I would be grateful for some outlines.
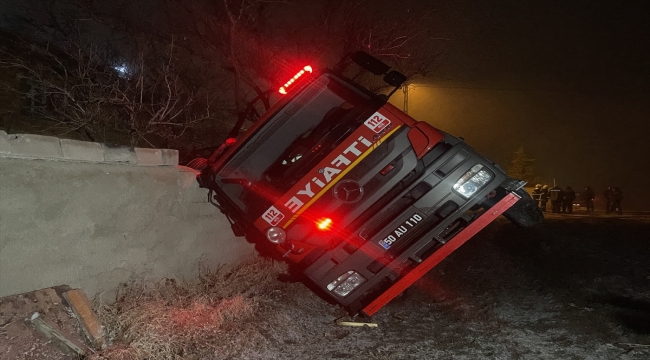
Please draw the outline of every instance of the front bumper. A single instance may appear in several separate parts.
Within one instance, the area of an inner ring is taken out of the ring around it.
[[[486,208],[479,205],[490,193],[508,178],[498,167],[490,163],[464,144],[460,144],[427,166],[418,179],[360,225],[354,224],[345,234],[345,238],[317,258],[303,262],[305,275],[326,294],[345,307],[352,313],[356,313],[379,297],[406,275],[421,267],[424,262],[444,249],[471,225],[475,223],[478,218],[486,219],[483,212]],[[479,162],[494,175],[492,180],[469,199],[451,190],[454,183]],[[354,279],[356,287],[342,296],[332,290],[332,284],[336,284],[340,277],[353,273],[362,280]]]

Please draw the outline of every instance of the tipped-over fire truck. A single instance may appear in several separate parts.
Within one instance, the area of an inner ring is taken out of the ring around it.
[[[365,52],[348,53],[334,68],[318,72],[307,66],[279,89],[283,95],[274,106],[253,125],[240,140],[229,139],[209,158],[202,161],[199,183],[209,189],[211,201],[229,218],[235,235],[245,237],[290,264],[294,272],[301,274],[308,285],[344,307],[352,314],[372,315],[501,214],[519,226],[531,226],[543,219],[543,215],[523,187],[524,182],[509,177],[501,167],[482,156],[460,139],[412,118],[387,102],[389,96],[372,92],[344,75],[349,66],[364,69],[367,73],[381,77],[393,94],[405,82],[406,77]]]

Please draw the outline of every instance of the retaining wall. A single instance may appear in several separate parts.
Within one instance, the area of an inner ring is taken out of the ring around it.
[[[240,262],[254,253],[253,245],[232,235],[227,219],[213,206],[207,202],[207,191],[198,187],[193,169],[178,166],[177,150],[128,148],[35,135],[8,135],[0,130],[0,297],[62,284],[83,288],[90,297],[105,291],[109,294],[121,283],[131,279],[194,278],[201,262],[209,266]]]

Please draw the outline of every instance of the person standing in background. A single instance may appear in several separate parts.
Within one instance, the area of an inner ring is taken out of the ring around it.
[[[582,197],[585,203],[586,210],[590,213],[594,212],[594,203],[595,193],[593,189],[589,186],[587,186],[582,194]]]
[[[548,185],[543,185],[541,189],[540,201],[540,205],[541,211],[546,212],[547,207],[547,203],[549,199],[549,192]]]
[[[536,202],[538,207],[541,209],[542,209],[541,204],[541,197],[542,193],[541,188],[542,188],[541,184],[536,184],[531,194],[532,199]]]
[[[613,197],[613,192],[612,187],[607,187],[607,188],[603,193],[606,203],[605,210],[606,214],[610,214],[612,205]]]
[[[562,212],[570,214],[572,213],[572,209],[573,203],[576,197],[575,191],[573,190],[571,186],[567,186],[563,194],[564,195],[562,201]]]
[[[613,193],[612,200],[611,210],[612,212],[616,212],[620,215],[622,215],[622,208],[621,203],[623,199],[623,194],[619,187],[614,187],[612,193]]]
[[[562,209],[561,207],[562,205],[563,197],[564,197],[562,189],[557,185],[554,186],[554,187],[550,189],[549,193],[549,197],[551,202],[551,212],[554,213],[560,213]]]

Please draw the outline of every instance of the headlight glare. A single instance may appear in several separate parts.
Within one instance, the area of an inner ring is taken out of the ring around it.
[[[327,289],[340,297],[344,297],[348,295],[355,289],[367,280],[357,272],[351,270],[344,274],[340,276],[335,280],[329,284],[328,283]]]
[[[274,226],[267,229],[266,234],[267,238],[271,243],[276,244],[280,244],[285,242],[286,240],[286,233],[283,228],[276,226]]]
[[[493,179],[493,175],[488,169],[484,169],[484,165],[478,164],[474,166],[467,172],[453,185],[453,189],[465,198],[469,198],[472,196]]]

